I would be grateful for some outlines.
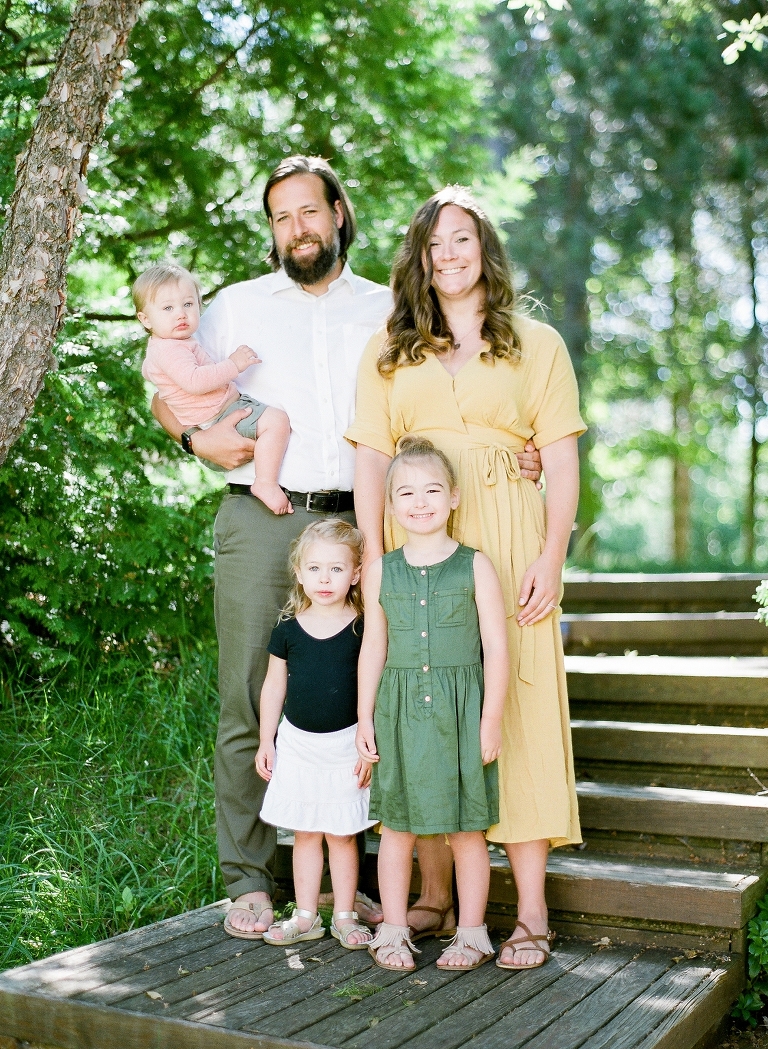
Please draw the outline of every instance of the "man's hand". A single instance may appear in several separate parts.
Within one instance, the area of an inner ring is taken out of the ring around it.
[[[239,346],[228,358],[233,362],[237,368],[239,373],[243,372],[251,366],[263,362],[253,349],[244,344]]]
[[[231,470],[246,464],[253,459],[255,443],[252,439],[242,437],[235,428],[238,422],[245,418],[252,412],[250,408],[236,410],[225,418],[208,429],[195,432],[192,436],[191,443],[194,454],[199,457],[213,462],[227,470]]]
[[[541,489],[542,462],[540,454],[533,442],[529,440],[526,444],[523,452],[516,454],[520,468],[522,477],[536,482],[537,488]]]

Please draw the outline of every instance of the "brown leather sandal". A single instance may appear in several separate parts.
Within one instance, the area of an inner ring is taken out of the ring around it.
[[[456,934],[455,915],[453,924],[445,925],[446,918],[450,913],[453,917],[454,906],[452,901],[444,910],[426,905],[415,904],[407,909],[411,911],[423,911],[438,915],[438,920],[426,928],[418,930],[413,930],[411,938],[414,943],[424,939],[433,937],[438,938],[451,937]]]
[[[556,933],[551,930],[535,936],[523,922],[517,921],[516,927],[521,929],[527,934],[523,937],[510,937],[499,946],[496,962],[498,968],[510,970],[525,970],[540,967],[549,959],[550,953],[549,945],[556,939]],[[502,963],[501,958],[505,946],[512,949],[514,958],[519,951],[532,950],[539,951],[545,955],[544,961],[526,965],[519,965]],[[520,946],[524,944],[529,946]]]

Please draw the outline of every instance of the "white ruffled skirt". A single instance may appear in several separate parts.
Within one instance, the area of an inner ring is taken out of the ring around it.
[[[360,789],[354,769],[359,757],[355,747],[356,725],[331,733],[313,733],[296,728],[284,717],[278,729],[273,774],[266,791],[260,815],[262,820],[268,824],[295,831],[321,832],[339,836],[353,835],[373,825],[377,822],[368,818],[369,788]]]

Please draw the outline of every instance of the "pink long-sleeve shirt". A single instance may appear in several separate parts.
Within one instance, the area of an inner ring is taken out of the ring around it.
[[[156,386],[161,400],[164,400],[182,426],[200,425],[211,420],[230,402],[240,395],[233,381],[239,372],[233,361],[227,358],[215,364],[196,339],[166,339],[150,336],[142,369],[142,375]]]

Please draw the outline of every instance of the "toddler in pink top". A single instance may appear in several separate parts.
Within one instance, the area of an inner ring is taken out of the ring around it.
[[[254,453],[255,479],[250,491],[276,514],[293,513],[293,507],[277,480],[290,432],[290,423],[285,412],[240,394],[233,381],[238,374],[262,361],[250,347],[241,344],[224,362],[214,363],[193,336],[199,326],[201,306],[199,285],[191,273],[174,263],[152,266],[138,277],[132,290],[138,318],[150,334],[142,375],[157,387],[159,396],[168,406],[183,427],[207,428],[237,409],[250,408],[252,413],[237,424],[237,432],[256,441]]]

